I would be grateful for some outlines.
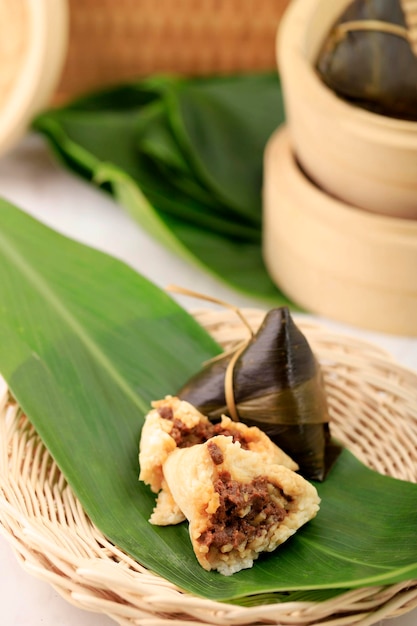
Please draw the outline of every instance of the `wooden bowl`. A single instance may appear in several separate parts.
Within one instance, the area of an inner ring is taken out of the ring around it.
[[[377,331],[407,335],[417,335],[417,221],[379,215],[356,208],[332,197],[317,187],[301,169],[294,155],[288,130],[284,126],[271,139],[265,152],[264,183],[264,258],[272,278],[287,295],[305,309],[347,323]]]
[[[286,111],[292,142],[300,162],[308,174],[324,189],[350,204],[375,212],[398,217],[417,218],[417,122],[399,120],[372,113],[342,100],[322,82],[314,67],[321,46],[331,28],[351,0],[293,0],[281,22],[277,38],[277,57],[283,86]]]

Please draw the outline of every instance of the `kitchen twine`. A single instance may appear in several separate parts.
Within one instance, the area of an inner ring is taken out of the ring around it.
[[[417,579],[395,584],[354,589],[322,602],[309,601],[277,603],[263,604],[248,607],[208,600],[184,592],[168,581],[150,572],[109,541],[90,520],[38,435],[9,391],[5,382],[0,377],[0,530],[12,547],[23,568],[31,574],[51,584],[66,600],[80,608],[106,615],[122,626],[249,626],[371,626],[386,618],[401,615],[417,607]],[[332,435],[350,449],[355,456],[377,472],[417,483],[417,373],[399,365],[383,350],[362,340],[334,332],[323,326],[294,316],[297,325],[306,337],[321,366],[328,402]],[[234,311],[200,309],[193,312],[194,317],[226,351],[231,351],[248,339],[248,327]],[[256,332],[265,317],[265,311],[245,308],[242,312],[252,332]]]
[[[242,342],[232,350],[232,356],[226,368],[224,380],[224,388],[226,404],[231,419],[238,422],[240,419],[235,399],[234,388],[234,368],[239,358],[249,345],[254,336],[254,332],[244,314],[240,308],[235,306],[220,299],[210,296],[185,288],[175,285],[171,285],[166,289],[171,292],[200,299],[217,304],[225,308],[233,311],[239,318],[249,332],[249,337],[242,340]],[[206,364],[224,357],[223,353],[207,362]]]
[[[407,25],[405,26],[388,22],[381,20],[351,20],[338,24],[333,31],[333,38],[338,43],[343,40],[348,33],[362,31],[371,31],[385,33],[402,38],[408,42],[414,55],[417,56],[417,4],[416,0],[404,0],[402,7],[404,11]]]

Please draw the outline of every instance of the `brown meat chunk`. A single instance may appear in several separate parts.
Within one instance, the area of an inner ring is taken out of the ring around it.
[[[256,478],[250,483],[241,483],[232,479],[229,472],[220,472],[214,486],[220,497],[220,503],[216,513],[210,518],[211,528],[201,535],[199,542],[210,548],[220,549],[226,545],[234,549],[262,535],[271,525],[281,522],[288,513],[284,505],[290,502],[290,498],[285,499],[280,489],[261,476]],[[275,492],[275,498],[271,500],[271,493]]]

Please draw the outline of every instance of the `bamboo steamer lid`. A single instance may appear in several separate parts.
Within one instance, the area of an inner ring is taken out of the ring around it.
[[[66,0],[0,0],[0,155],[10,148],[26,130],[35,114],[47,105],[57,83],[66,53],[68,16]]]
[[[282,127],[271,137],[265,153],[264,182],[264,258],[272,278],[286,294],[301,306],[314,313],[371,330],[406,335],[417,335],[417,221],[375,214],[354,207],[325,193],[303,173],[294,157],[287,128]]]

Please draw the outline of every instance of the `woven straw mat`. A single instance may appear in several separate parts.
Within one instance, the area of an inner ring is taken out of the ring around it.
[[[34,430],[8,393],[5,383],[0,378],[0,528],[10,543],[25,570],[49,583],[68,601],[84,609],[106,614],[120,624],[128,626],[179,626],[183,624],[229,626],[272,624],[297,626],[318,625],[334,626],[369,625],[410,610],[417,606],[417,580],[389,586],[358,589],[321,603],[299,602],[241,607],[204,599],[185,594],[170,583],[152,574],[108,541],[89,520]],[[360,340],[337,334],[315,324],[296,320],[321,363],[328,397],[333,435],[345,443],[356,456],[378,472],[417,483],[417,374],[398,365],[383,351]],[[247,330],[233,311],[221,312],[203,309],[194,313],[197,320],[226,348],[247,338]],[[243,310],[255,330],[265,314],[258,310]]]

